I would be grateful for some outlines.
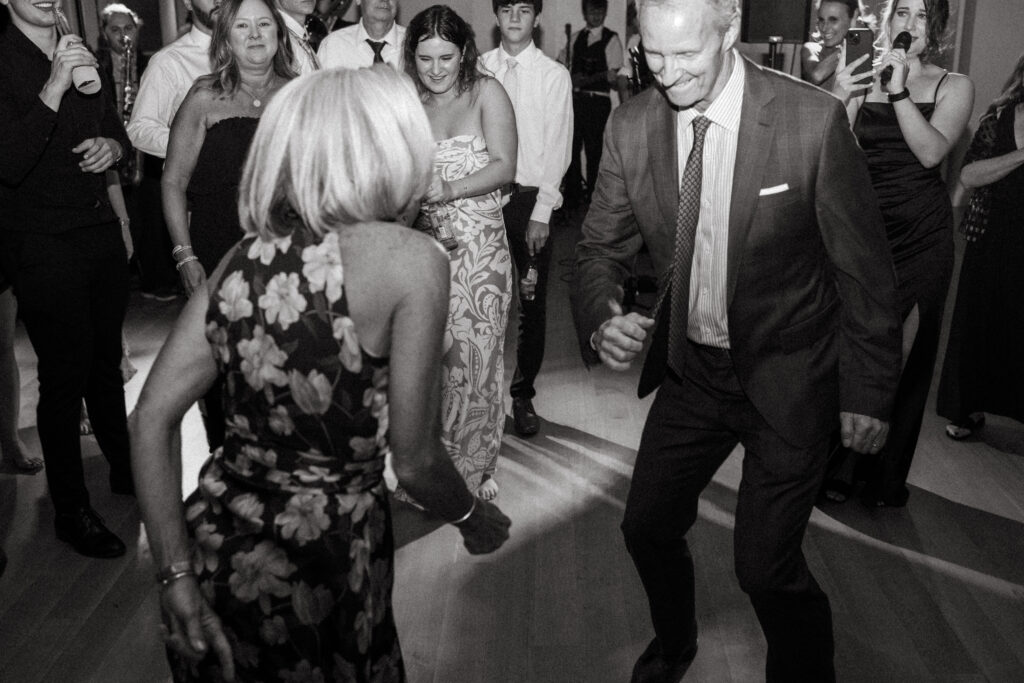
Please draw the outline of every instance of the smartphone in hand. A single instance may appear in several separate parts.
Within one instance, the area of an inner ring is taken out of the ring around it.
[[[870,73],[872,69],[874,35],[870,28],[850,28],[847,33],[845,40],[845,65],[849,65],[865,54],[870,55],[856,69],[852,74],[855,82],[860,80],[860,76]]]

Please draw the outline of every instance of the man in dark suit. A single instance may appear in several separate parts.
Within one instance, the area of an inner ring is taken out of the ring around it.
[[[640,6],[641,35],[659,87],[643,92],[618,109],[609,123],[597,186],[578,249],[572,306],[585,362],[623,370],[639,355],[649,334],[653,336],[640,381],[641,397],[660,385],[640,442],[622,527],[627,546],[647,592],[656,637],[635,664],[633,681],[679,681],[697,652],[693,563],[684,537],[696,519],[699,494],[738,442],[746,447],[735,518],[735,567],[741,588],[748,593],[767,640],[767,681],[833,681],[831,614],[827,597],[811,575],[801,550],[802,538],[824,474],[829,436],[839,421],[844,444],[858,451],[876,453],[884,443],[900,365],[900,331],[891,258],[864,159],[838,100],[788,77],[756,67],[733,48],[740,28],[739,0],[644,0]],[[661,292],[652,318],[621,311],[622,283],[642,243],[649,245]]]

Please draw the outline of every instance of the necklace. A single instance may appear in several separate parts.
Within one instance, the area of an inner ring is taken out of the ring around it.
[[[271,87],[274,81],[273,76],[263,87],[256,90],[255,92],[251,90],[239,79],[239,88],[252,97],[252,106],[256,108],[260,108],[263,102],[262,101]]]

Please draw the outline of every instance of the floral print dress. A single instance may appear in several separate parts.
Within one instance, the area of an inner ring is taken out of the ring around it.
[[[186,519],[193,546],[193,562],[201,590],[222,621],[234,653],[237,681],[388,682],[406,680],[391,605],[393,550],[391,520],[382,477],[386,449],[388,365],[368,355],[360,347],[343,292],[344,272],[335,232],[321,239],[302,228],[269,242],[250,236],[239,245],[210,304],[206,334],[225,382],[226,442],[202,468],[198,489],[186,500]],[[221,681],[220,669],[211,655],[197,665],[168,653],[176,681]]]
[[[451,280],[449,309],[443,346],[442,399],[442,442],[471,491],[475,491],[485,476],[494,474],[504,426],[503,382],[504,366],[503,350],[512,292],[512,264],[500,203],[500,192],[495,191],[485,195],[458,200],[453,203],[454,233],[460,245],[451,253]],[[453,182],[486,166],[489,160],[485,141],[480,136],[464,135],[439,141],[435,166],[446,181]]]

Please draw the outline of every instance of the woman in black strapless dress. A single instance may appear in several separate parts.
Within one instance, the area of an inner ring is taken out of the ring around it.
[[[173,257],[187,295],[202,289],[206,278],[242,236],[237,207],[237,198],[242,169],[263,108],[276,92],[296,74],[292,71],[287,29],[272,3],[262,0],[233,0],[221,4],[209,49],[214,73],[198,78],[179,108],[171,128],[166,162],[161,182],[165,218],[174,246]],[[216,382],[200,403],[211,452],[225,442],[221,384]]]
[[[973,103],[973,86],[967,77],[949,73],[927,60],[939,51],[949,15],[947,0],[890,0],[882,9],[880,43],[888,49],[875,70],[880,75],[891,66],[891,77],[884,85],[878,77],[867,93],[849,100],[848,109],[855,133],[867,157],[877,199],[883,214],[897,278],[899,303],[904,321],[904,366],[890,422],[888,439],[873,462],[865,462],[861,471],[867,480],[863,498],[869,505],[904,506],[910,493],[905,485],[916,446],[937,354],[944,304],[953,268],[952,211],[948,191],[938,168],[965,128]],[[906,51],[891,49],[893,38],[903,32],[909,33],[912,42]],[[842,479],[830,483],[833,501],[848,493],[849,482]],[[850,79],[840,71],[835,92],[843,92]]]

